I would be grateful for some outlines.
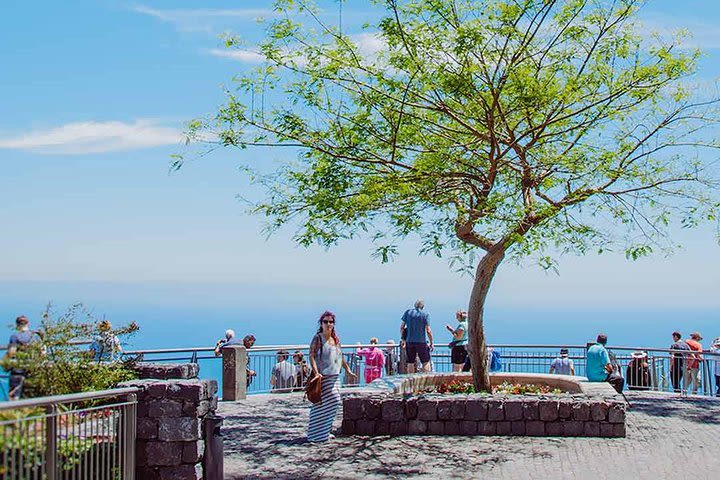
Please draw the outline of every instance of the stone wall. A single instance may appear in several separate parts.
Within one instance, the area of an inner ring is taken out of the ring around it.
[[[136,473],[138,480],[195,480],[203,478],[202,462],[205,449],[204,431],[203,424],[205,418],[215,412],[217,407],[217,382],[213,380],[202,380],[194,378],[160,380],[156,378],[124,382],[121,386],[130,386],[139,388],[137,410]],[[197,376],[197,368],[176,366],[154,366],[149,369],[155,377],[168,378],[170,370],[180,375]]]
[[[593,400],[581,395],[514,396],[486,395],[428,395],[408,396],[359,394],[345,397],[343,401],[343,415],[342,430],[344,434],[375,435],[491,435],[548,436],[625,437],[625,404],[617,401],[600,399]]]

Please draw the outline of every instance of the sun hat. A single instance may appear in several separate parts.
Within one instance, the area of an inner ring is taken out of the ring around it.
[[[560,355],[563,356],[568,356],[568,349],[566,348],[561,348],[560,351]]]
[[[690,337],[697,340],[701,340],[703,339],[700,333],[696,331],[692,333],[691,332]]]
[[[633,358],[644,358],[647,356],[646,352],[642,351],[636,351],[631,354],[632,359]]]
[[[716,337],[713,341],[712,344],[713,346],[718,345],[716,346],[720,346],[720,337]]]

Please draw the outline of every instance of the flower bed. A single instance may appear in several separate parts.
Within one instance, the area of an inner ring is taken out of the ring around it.
[[[498,385],[493,388],[493,393],[498,394],[522,395],[527,394],[563,394],[563,390],[546,385],[527,384],[503,382],[502,384]],[[423,390],[418,390],[413,393],[417,394],[426,394],[430,393],[447,394],[466,394],[477,393],[473,384],[469,382],[457,380],[452,380],[447,382],[443,382],[435,386],[428,387]],[[482,394],[487,392],[478,392]]]
[[[493,379],[495,393],[465,393],[470,388],[467,374],[427,374],[386,379],[370,388],[343,397],[343,434],[376,435],[503,435],[625,437],[625,404],[608,384],[583,382],[581,378],[531,374],[525,375],[523,381],[518,381],[518,375],[502,374]],[[433,387],[445,393],[431,393],[424,391]],[[420,384],[424,393],[416,393]]]

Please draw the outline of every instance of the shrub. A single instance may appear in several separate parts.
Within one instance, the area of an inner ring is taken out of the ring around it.
[[[35,331],[39,339],[20,349],[11,357],[3,359],[3,367],[7,369],[22,369],[27,371],[24,392],[24,397],[33,397],[74,393],[112,388],[120,382],[133,379],[136,375],[130,361],[106,362],[96,361],[87,344],[87,340],[97,334],[100,322],[83,304],[74,304],[63,315],[55,316],[50,304],[44,313],[39,329]],[[124,337],[130,335],[140,329],[133,321],[129,325],[111,330],[108,334]]]

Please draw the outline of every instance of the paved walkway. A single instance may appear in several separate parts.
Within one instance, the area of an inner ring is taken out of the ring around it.
[[[253,478],[467,478],[520,479],[646,479],[699,480],[720,478],[720,400],[708,398],[677,398],[669,395],[643,392],[627,395],[633,406],[627,417],[627,437],[623,439],[499,437],[338,437],[323,445],[308,444],[304,438],[308,415],[308,402],[304,402],[301,395],[257,395],[238,403],[221,403],[219,413],[225,416],[225,476],[230,479]]]

